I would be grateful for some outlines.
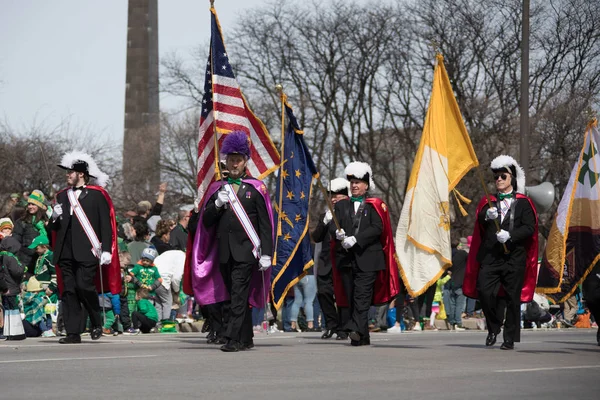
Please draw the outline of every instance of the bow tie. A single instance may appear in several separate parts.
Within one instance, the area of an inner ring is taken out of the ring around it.
[[[241,178],[238,178],[236,179],[228,177],[227,180],[228,183],[231,184],[241,185]]]
[[[84,188],[84,186],[80,186],[82,187],[73,187],[72,190],[74,191],[83,190]]]
[[[500,200],[503,200],[507,198],[509,199],[513,197],[513,193],[512,192],[510,193],[499,193],[498,197],[499,197]]]
[[[360,196],[356,197],[353,196],[350,198],[352,202],[363,202],[364,198],[364,196]]]

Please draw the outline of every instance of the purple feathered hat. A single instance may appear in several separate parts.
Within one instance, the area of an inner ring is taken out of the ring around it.
[[[220,151],[222,155],[235,154],[243,154],[249,159],[251,155],[250,144],[250,140],[246,133],[241,131],[235,131],[226,135],[222,143]]]

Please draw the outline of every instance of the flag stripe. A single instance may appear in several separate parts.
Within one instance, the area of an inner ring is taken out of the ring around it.
[[[215,179],[216,170],[215,165],[215,157],[221,157],[215,154],[214,141],[214,135],[219,134],[219,143],[227,133],[237,130],[246,132],[250,138],[252,144],[251,148],[252,154],[247,165],[248,172],[254,177],[261,179],[276,169],[279,163],[279,156],[265,127],[249,108],[231,67],[223,41],[222,33],[216,17],[216,12],[211,8],[211,26],[212,32],[209,58],[207,62],[201,116],[199,126],[197,173],[198,195],[200,201],[210,183]]]

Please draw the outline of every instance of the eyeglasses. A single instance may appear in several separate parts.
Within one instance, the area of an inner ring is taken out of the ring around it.
[[[506,173],[503,173],[499,174],[494,174],[494,178],[495,182],[499,177],[501,180],[505,180],[509,177],[507,176],[511,176],[511,174]]]

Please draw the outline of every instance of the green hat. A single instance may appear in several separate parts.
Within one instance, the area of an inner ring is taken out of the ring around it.
[[[49,245],[49,240],[47,236],[45,235],[38,235],[28,247],[30,249],[34,249],[39,245]]]
[[[33,204],[45,210],[47,209],[46,203],[45,205],[46,200],[45,196],[41,190],[35,190],[29,195],[28,202],[28,203]]]

